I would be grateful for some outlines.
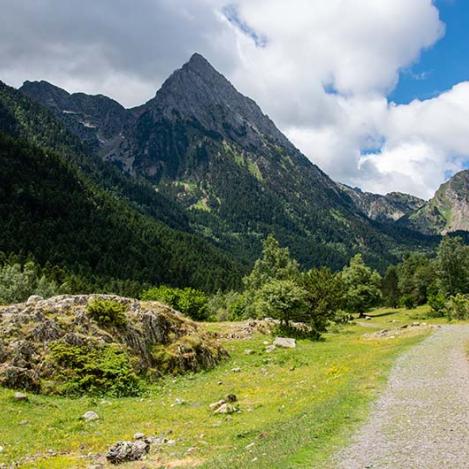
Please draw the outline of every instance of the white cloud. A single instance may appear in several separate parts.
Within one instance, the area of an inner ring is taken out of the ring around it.
[[[46,79],[68,89],[107,94],[128,105],[136,105],[151,97],[166,77],[195,51],[201,52],[245,94],[252,96],[302,151],[335,179],[378,192],[401,190],[428,197],[450,171],[458,170],[469,156],[469,84],[464,82],[434,99],[397,106],[389,103],[386,97],[398,80],[399,72],[414,63],[424,49],[432,46],[444,34],[444,27],[431,0],[219,0],[141,0],[137,6],[125,0],[84,0],[80,5],[60,0],[3,0],[0,21],[0,78],[17,86],[25,79]],[[226,6],[231,4],[235,20],[226,18]]]

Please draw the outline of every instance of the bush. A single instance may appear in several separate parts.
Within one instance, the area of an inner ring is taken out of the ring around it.
[[[416,303],[415,299],[412,295],[406,294],[401,297],[400,303],[402,307],[409,309],[413,309],[417,306]]]
[[[54,394],[77,396],[84,394],[99,395],[107,394],[115,397],[134,396],[141,393],[141,384],[133,369],[129,356],[121,346],[115,344],[75,346],[61,342],[51,344],[48,360],[53,370],[50,382],[46,383],[44,391]]]
[[[191,288],[186,288],[180,291],[177,305],[177,309],[194,320],[201,321],[208,319],[207,309],[207,305],[208,299],[204,292]]]
[[[204,292],[191,288],[187,288],[181,289],[164,286],[154,287],[147,290],[142,293],[141,298],[144,301],[159,301],[176,309],[194,320],[202,321],[208,319],[208,313],[207,308],[208,298]]]
[[[340,309],[335,312],[335,314],[333,320],[334,323],[339,324],[346,324],[353,320],[353,316],[348,312],[341,309]]]
[[[446,300],[446,296],[441,292],[437,292],[435,293],[429,294],[428,299],[428,303],[431,307],[433,311],[435,316],[444,316],[445,312]]]
[[[87,314],[101,326],[109,326],[122,327],[126,325],[127,321],[126,313],[127,309],[126,305],[114,300],[96,298],[89,301],[87,308]]]
[[[469,295],[457,294],[451,297],[450,297],[445,306],[445,313],[449,321],[454,319],[459,320],[464,320],[469,319]]]

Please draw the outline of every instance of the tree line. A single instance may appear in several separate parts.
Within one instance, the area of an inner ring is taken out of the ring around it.
[[[195,320],[235,320],[270,317],[279,320],[281,327],[290,331],[294,323],[307,323],[310,336],[317,338],[326,331],[329,324],[348,321],[352,314],[365,315],[371,308],[379,306],[412,308],[428,303],[432,309],[432,314],[455,319],[469,318],[469,247],[459,237],[445,237],[441,242],[434,257],[418,253],[410,253],[398,264],[389,266],[383,276],[366,264],[360,254],[356,254],[341,271],[334,272],[327,267],[313,268],[303,272],[298,262],[291,256],[288,248],[281,246],[274,236],[270,234],[263,243],[262,255],[255,263],[250,273],[243,278],[241,289],[209,295],[203,291],[192,288],[175,288],[162,284],[158,286],[138,282],[109,279],[100,285],[87,283],[86,279],[49,265],[43,268],[31,260],[22,265],[16,257],[0,257],[0,303],[23,301],[31,294],[46,296],[61,293],[82,293],[86,291],[117,293],[132,291],[133,295],[144,300],[157,300],[172,306]]]

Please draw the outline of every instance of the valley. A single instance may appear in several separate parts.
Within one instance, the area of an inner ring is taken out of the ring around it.
[[[415,468],[464,467],[468,443],[464,417],[467,413],[469,288],[469,169],[455,161],[435,195],[425,199],[402,192],[376,194],[334,180],[316,164],[323,147],[303,155],[252,98],[246,96],[198,52],[163,80],[151,100],[129,108],[102,94],[72,93],[47,81],[29,79],[16,88],[0,82],[0,469],[14,468],[197,468]],[[384,131],[392,133],[392,115],[379,133],[374,127],[379,118],[371,112],[372,132],[352,137],[363,144],[357,165],[380,161],[387,150]],[[401,105],[378,98],[375,89],[359,98],[374,99],[381,113],[398,113]],[[321,90],[341,107],[351,96],[322,80]],[[227,22],[250,32],[236,15]],[[367,126],[352,114],[347,117],[358,128]],[[368,176],[378,178],[378,165]]]

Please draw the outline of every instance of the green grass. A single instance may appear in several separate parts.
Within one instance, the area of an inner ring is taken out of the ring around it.
[[[179,461],[181,468],[196,464],[209,468],[306,468],[327,466],[327,460],[335,449],[345,444],[350,434],[366,416],[371,401],[384,383],[391,365],[398,354],[424,337],[428,333],[420,329],[413,331],[409,330],[393,339],[371,339],[365,335],[376,330],[393,327],[415,320],[414,315],[425,314],[424,308],[410,312],[401,309],[391,315],[380,315],[390,310],[376,310],[374,319],[345,327],[334,333],[328,333],[323,342],[299,341],[295,350],[277,350],[270,354],[266,353],[263,342],[272,338],[259,335],[250,339],[225,342],[232,357],[216,369],[198,374],[165,379],[151,387],[143,397],[114,399],[71,399],[30,395],[30,402],[15,402],[12,390],[0,389],[0,444],[5,450],[0,455],[0,464],[20,461],[27,456],[36,456],[34,462],[24,464],[20,467],[86,467],[91,462],[85,456],[89,453],[102,453],[117,440],[130,439],[136,431],[150,435],[170,432],[177,444],[151,456],[149,461]],[[241,412],[228,417],[213,415],[208,408],[209,404],[222,398],[229,392],[237,395]],[[78,419],[86,410],[94,410],[102,417],[99,421],[87,423]],[[209,325],[213,329],[234,327],[233,323]],[[185,399],[185,405],[173,405],[176,398]],[[198,448],[189,456],[185,453],[190,446]],[[61,454],[52,456],[46,454],[49,449]],[[230,371],[238,366],[242,370],[237,373]],[[255,353],[247,355],[245,349],[251,349]],[[245,449],[252,442],[254,447]],[[127,465],[121,467],[142,467]]]

